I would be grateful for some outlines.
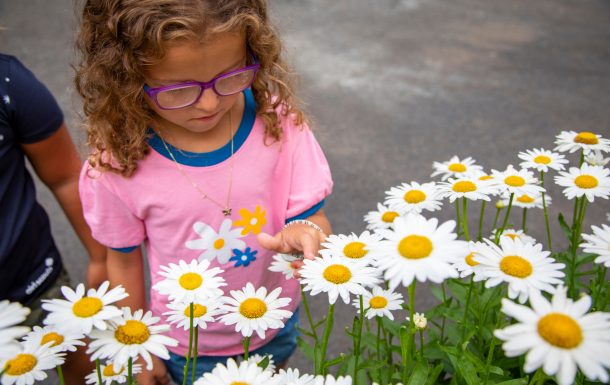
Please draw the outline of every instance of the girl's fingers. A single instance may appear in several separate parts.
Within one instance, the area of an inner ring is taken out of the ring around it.
[[[305,259],[314,259],[318,253],[319,247],[319,242],[318,238],[313,236],[310,232],[304,232],[299,235],[298,242],[300,247],[303,253]]]
[[[274,236],[266,233],[261,233],[257,235],[257,239],[261,246],[267,249],[282,253],[288,253],[293,249],[283,241],[280,233]]]

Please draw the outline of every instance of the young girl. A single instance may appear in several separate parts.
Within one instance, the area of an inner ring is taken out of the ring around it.
[[[130,294],[124,304],[135,308],[149,308],[158,317],[167,311],[167,298],[151,291],[149,307],[145,306],[144,271],[140,244],[144,244],[153,286],[159,280],[158,267],[180,260],[207,259],[224,270],[225,292],[243,288],[247,282],[268,288],[283,287],[282,296],[292,297],[290,310],[297,311],[300,285],[294,280],[286,281],[281,274],[267,271],[274,252],[300,252],[313,259],[331,226],[321,208],[333,185],[326,160],[297,105],[288,81],[288,70],[281,57],[281,43],[267,16],[265,0],[88,0],[84,8],[78,44],[83,56],[75,79],[88,121],[88,136],[92,153],[81,174],[80,189],[86,218],[97,240],[108,247],[108,272],[112,285],[122,284]],[[215,322],[206,329],[197,348],[200,354],[198,374],[229,357],[243,353],[241,336],[232,328]],[[295,349],[297,312],[282,331],[268,331],[265,341],[253,336],[250,347],[256,353],[272,353],[276,363],[284,363]],[[171,334],[181,342],[166,365],[170,375],[181,384],[183,357],[188,347],[188,332],[172,329]],[[152,372],[139,379],[140,384],[167,381],[166,368],[158,361]]]

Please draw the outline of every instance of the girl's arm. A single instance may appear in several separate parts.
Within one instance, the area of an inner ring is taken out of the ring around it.
[[[118,307],[126,306],[130,307],[133,312],[139,309],[146,310],[144,267],[141,248],[139,247],[128,253],[118,251],[111,249],[107,249],[107,270],[111,288],[121,284],[129,295],[129,296],[118,303]]]
[[[297,223],[287,226],[274,236],[264,233],[259,234],[258,241],[264,247],[282,253],[302,252],[305,258],[312,259],[317,256],[321,244],[332,230],[330,223],[324,211],[321,209],[314,214],[306,219],[321,228],[322,232],[306,224]]]
[[[87,282],[90,287],[97,287],[107,278],[106,267],[106,248],[93,239],[89,228],[84,219],[78,189],[78,183],[82,162],[71,139],[65,124],[63,122],[60,129],[44,140],[28,144],[22,144],[22,148],[41,181],[51,190],[75,231],[89,254],[89,266],[87,272]]]

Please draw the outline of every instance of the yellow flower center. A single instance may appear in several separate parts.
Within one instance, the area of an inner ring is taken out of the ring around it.
[[[466,171],[466,167],[464,164],[458,163],[453,163],[448,166],[448,169],[453,172],[464,172]]]
[[[580,188],[585,189],[589,189],[597,187],[598,183],[598,179],[593,176],[589,175],[581,175],[577,177],[576,177],[574,181],[575,184]]]
[[[375,296],[370,299],[369,303],[371,308],[376,309],[381,309],[386,307],[388,302],[387,299],[381,296]]]
[[[245,382],[239,381],[234,381],[229,385],[248,385],[250,384]]]
[[[126,345],[138,344],[142,344],[147,341],[150,336],[150,332],[147,326],[143,323],[139,321],[135,320],[127,320],[125,324],[118,327],[115,332],[115,339],[120,342]]]
[[[360,242],[350,242],[343,248],[343,252],[346,257],[353,259],[359,259],[364,257],[368,252],[368,250],[363,249],[367,246],[364,243]]]
[[[193,317],[195,318],[199,318],[203,316],[207,313],[207,307],[199,304],[194,304],[193,307]],[[185,308],[184,313],[185,317],[190,317],[190,305]]]
[[[578,323],[571,317],[560,313],[550,313],[538,320],[537,329],[540,336],[549,343],[555,346],[566,349],[571,349],[577,347],[583,340],[582,330]]]
[[[41,346],[46,344],[50,342],[54,342],[49,346],[53,347],[57,346],[64,342],[64,337],[61,335],[55,332],[51,332],[46,334],[41,338],[41,342],[40,344]]]
[[[470,181],[460,181],[452,185],[453,192],[454,191],[463,193],[475,191],[477,190],[477,185]]]
[[[502,236],[508,237],[513,240],[516,240],[514,239],[519,238],[519,235],[515,233],[503,233]]]
[[[79,300],[75,302],[72,308],[74,314],[79,317],[83,318],[87,318],[92,316],[98,313],[102,309],[103,305],[102,301],[96,297],[84,297]]]
[[[574,142],[579,143],[591,145],[596,144],[598,144],[598,140],[597,136],[593,133],[589,132],[581,132],[574,138]]]
[[[19,376],[29,372],[35,367],[38,361],[34,355],[25,353],[21,353],[14,358],[7,361],[4,367],[4,370],[6,374],[14,376]]]
[[[479,264],[478,262],[477,262],[473,259],[474,255],[474,253],[471,253],[465,257],[465,259],[466,263],[470,266],[475,266]]]
[[[525,259],[519,256],[506,256],[501,260],[500,265],[501,270],[508,275],[520,278],[525,278],[532,274],[533,269],[531,263]]]
[[[506,177],[504,181],[507,185],[514,187],[519,187],[525,185],[525,179],[520,176],[516,175],[513,175]]]
[[[343,265],[335,264],[336,265],[331,265],[326,268],[323,273],[323,277],[328,281],[337,284],[342,284],[347,282],[351,279],[352,275],[350,269]]]
[[[538,155],[538,156],[534,158],[534,163],[543,164],[550,164],[551,162],[551,158],[545,155]]]
[[[414,235],[409,235],[401,240],[399,243],[398,248],[399,253],[405,258],[410,259],[419,259],[427,257],[430,255],[433,249],[433,245],[429,238],[424,236]]]
[[[382,218],[381,218],[383,222],[389,223],[393,223],[393,222],[397,216],[398,218],[399,214],[396,212],[392,211],[388,211],[388,212],[383,213]]]
[[[518,201],[522,203],[532,203],[536,200],[535,199],[526,194],[523,195],[518,197],[517,200]]]
[[[492,180],[493,178],[492,176],[488,175],[481,175],[483,176],[479,177],[479,180],[483,181]]]
[[[196,289],[201,286],[203,280],[201,276],[197,273],[191,272],[190,272],[183,274],[179,279],[179,283],[181,287],[187,290],[192,290]]]
[[[122,373],[124,369],[122,366],[118,372],[114,372],[113,367],[113,365],[106,365],[103,370],[103,374],[105,377],[109,377],[118,375]]]
[[[239,310],[241,314],[245,317],[249,319],[259,318],[263,316],[267,311],[267,307],[264,301],[260,299],[256,298],[248,298],[241,303]]]
[[[411,190],[407,192],[406,192],[403,197],[406,202],[410,204],[416,204],[422,202],[426,200],[426,195],[423,191],[419,190]]]
[[[215,240],[213,244],[213,247],[218,250],[222,248],[225,244],[225,243],[224,239],[220,238],[216,240]]]

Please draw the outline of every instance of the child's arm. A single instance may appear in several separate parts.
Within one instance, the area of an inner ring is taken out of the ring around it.
[[[274,236],[264,233],[259,234],[258,241],[264,247],[282,253],[302,252],[305,258],[312,259],[317,256],[321,244],[332,230],[330,223],[324,211],[321,209],[314,214],[306,219],[321,228],[323,233],[313,227],[306,224],[297,223],[287,226]]]
[[[87,273],[87,282],[90,287],[98,287],[106,278],[106,249],[92,238],[90,230],[83,217],[82,208],[78,190],[78,182],[82,162],[71,139],[65,124],[63,122],[60,129],[44,140],[21,145],[27,157],[41,181],[51,190],[81,241],[89,253],[89,265]]]
[[[133,312],[139,309],[147,310],[146,303],[144,277],[144,266],[141,248],[137,248],[127,253],[114,250],[109,248],[107,251],[107,270],[111,288],[121,284],[129,295],[129,296],[118,303],[118,307],[126,306],[130,307]]]

